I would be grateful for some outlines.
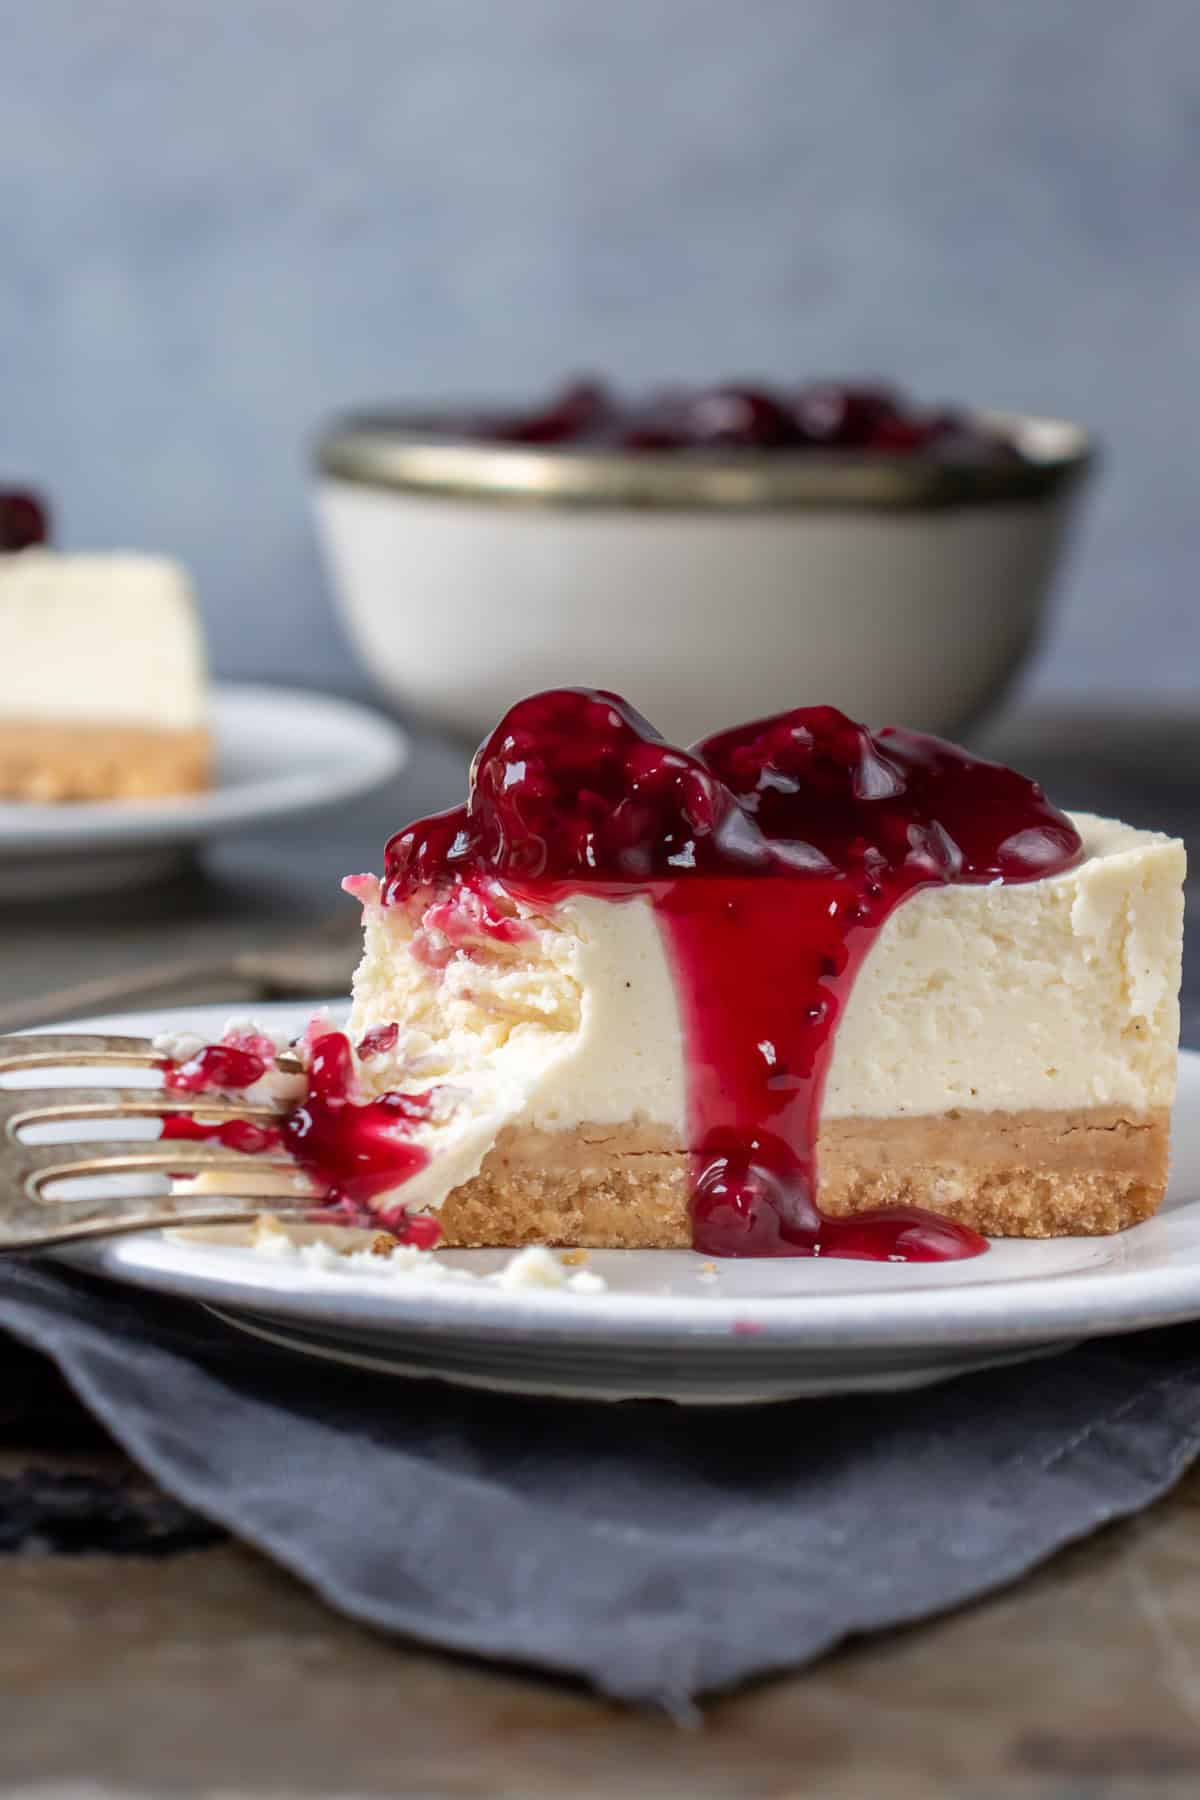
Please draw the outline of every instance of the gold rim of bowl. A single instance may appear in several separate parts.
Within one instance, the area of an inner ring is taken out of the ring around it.
[[[846,508],[896,510],[921,510],[1047,500],[1076,484],[1096,462],[1096,444],[1085,428],[1068,421],[1025,414],[977,412],[978,421],[1009,436],[1024,453],[1021,462],[961,464],[925,456],[813,451],[647,452],[504,444],[447,435],[416,414],[358,414],[336,421],[319,436],[313,459],[323,479],[452,500],[526,507],[724,511]]]

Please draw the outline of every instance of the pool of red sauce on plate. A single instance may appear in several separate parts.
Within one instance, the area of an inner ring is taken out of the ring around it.
[[[387,847],[382,903],[467,910],[471,929],[510,939],[516,924],[496,897],[548,908],[575,894],[651,901],[670,957],[685,1027],[694,1247],[710,1256],[828,1256],[897,1261],[938,1261],[977,1255],[987,1242],[971,1230],[927,1211],[899,1205],[842,1218],[820,1211],[815,1151],[822,1095],[838,1024],[858,970],[886,919],[906,897],[928,886],[1033,881],[1069,868],[1081,854],[1079,835],[1034,782],[932,737],[893,728],[873,734],[830,707],[805,708],[720,733],[685,751],[665,743],[625,701],[597,690],[564,689],[536,695],[515,705],[475,756],[467,804],[408,826]],[[327,1190],[331,1217],[385,1225],[410,1242],[436,1243],[436,1219],[369,1205],[427,1164],[428,1154],[406,1134],[430,1113],[432,1094],[385,1094],[365,1104],[356,1100],[354,1063],[346,1037],[330,1032],[312,1045],[309,1094],[282,1122],[282,1141]],[[266,1065],[239,1083],[216,1045],[167,1077],[179,1092],[250,1084]],[[360,1056],[392,1047],[386,1025],[359,1045]]]

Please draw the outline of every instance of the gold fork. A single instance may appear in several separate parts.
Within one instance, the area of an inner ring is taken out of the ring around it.
[[[279,1119],[283,1109],[269,1104],[251,1105],[206,1094],[183,1094],[156,1087],[24,1086],[0,1085],[0,1251],[37,1249],[105,1235],[164,1226],[234,1224],[252,1221],[268,1199],[272,1213],[310,1211],[321,1193],[284,1152],[241,1153],[218,1142],[185,1139],[31,1143],[23,1135],[27,1128],[72,1122],[162,1119],[172,1114],[196,1113],[207,1122]],[[0,1036],[0,1077],[79,1067],[122,1069],[162,1067],[162,1056],[147,1038],[82,1034]],[[57,1198],[46,1191],[56,1183],[94,1177],[164,1176],[170,1184],[166,1193]],[[285,1052],[274,1065],[284,1073],[298,1074],[301,1064]]]

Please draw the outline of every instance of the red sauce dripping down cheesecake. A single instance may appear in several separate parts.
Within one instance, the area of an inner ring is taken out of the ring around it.
[[[1082,853],[1077,831],[1034,782],[932,737],[893,728],[872,734],[831,707],[803,708],[711,737],[687,751],[669,745],[620,697],[596,690],[563,688],[534,696],[515,705],[475,756],[467,805],[412,824],[387,845],[384,902],[436,895],[454,881],[495,880],[533,906],[550,906],[573,894],[651,899],[670,955],[686,1031],[689,1132],[693,1170],[693,1241],[698,1251],[721,1256],[828,1255],[886,1260],[940,1260],[977,1254],[986,1244],[976,1233],[925,1211],[899,1206],[842,1219],[825,1216],[818,1206],[815,1150],[823,1087],[839,1020],[859,967],[893,908],[918,889],[950,883],[1028,882],[1068,869]]]

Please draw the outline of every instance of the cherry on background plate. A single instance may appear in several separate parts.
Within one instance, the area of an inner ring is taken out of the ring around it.
[[[28,490],[0,490],[0,552],[14,552],[46,543],[49,536],[48,510],[42,499]]]

